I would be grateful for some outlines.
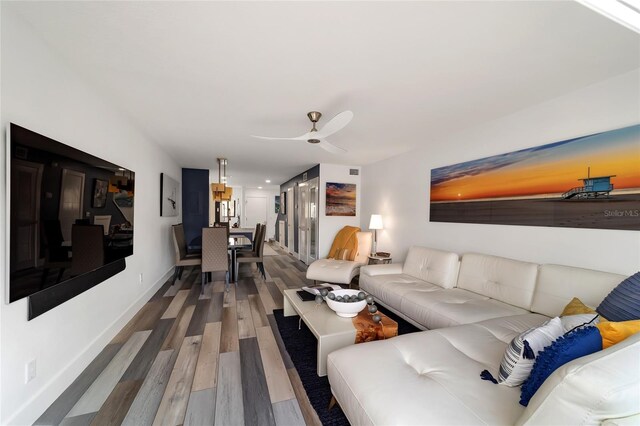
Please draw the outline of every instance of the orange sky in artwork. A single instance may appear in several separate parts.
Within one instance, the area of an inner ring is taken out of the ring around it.
[[[640,140],[634,143],[625,138],[610,144],[603,143],[598,146],[592,141],[581,155],[579,142],[573,146],[569,144],[532,153],[531,158],[524,154],[523,159],[508,165],[491,170],[482,171],[474,175],[461,173],[431,186],[431,201],[460,201],[478,199],[533,196],[547,194],[559,194],[584,184],[579,178],[587,177],[587,167],[591,166],[591,177],[617,175],[611,179],[615,189],[632,188],[640,188]],[[472,169],[487,167],[491,164],[491,159],[477,160],[478,166],[470,162]]]
[[[327,197],[333,198],[350,199],[356,200],[356,192],[354,184],[347,184],[327,183],[326,193]]]

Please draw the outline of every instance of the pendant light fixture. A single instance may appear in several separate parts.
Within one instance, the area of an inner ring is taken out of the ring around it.
[[[218,183],[212,183],[211,188],[214,201],[227,201],[231,200],[232,194],[232,188],[227,186],[227,172],[226,170],[228,162],[227,158],[217,158],[218,166]]]

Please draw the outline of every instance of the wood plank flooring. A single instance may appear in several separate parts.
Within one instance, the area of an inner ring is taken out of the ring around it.
[[[200,270],[195,267],[184,271],[182,278],[172,287],[168,281],[160,289],[35,423],[39,425],[225,425],[320,425],[319,418],[310,404],[298,375],[284,347],[272,314],[273,309],[282,308],[282,290],[310,284],[305,278],[306,266],[273,245],[277,255],[264,257],[267,278],[263,280],[254,265],[241,265],[237,289],[234,285],[225,293],[222,280],[207,284],[201,293]]]

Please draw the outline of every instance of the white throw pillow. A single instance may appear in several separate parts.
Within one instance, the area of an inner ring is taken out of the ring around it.
[[[537,354],[565,333],[560,317],[556,317],[548,321],[539,327],[528,330],[515,337],[507,347],[500,365],[498,383],[504,385],[512,387],[521,385],[529,376],[533,367]]]
[[[600,317],[596,314],[575,314],[577,315],[572,315],[561,317],[561,322],[565,333],[582,326],[594,326],[600,322]]]

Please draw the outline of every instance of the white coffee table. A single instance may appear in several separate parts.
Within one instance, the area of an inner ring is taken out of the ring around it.
[[[284,291],[284,316],[290,316],[299,315],[304,322],[317,339],[317,372],[318,376],[326,376],[327,373],[326,368],[328,354],[336,350],[350,345],[355,344],[356,331],[351,318],[344,318],[340,317],[324,303],[320,305],[316,304],[315,301],[302,301],[296,293],[300,289],[288,289]]]

